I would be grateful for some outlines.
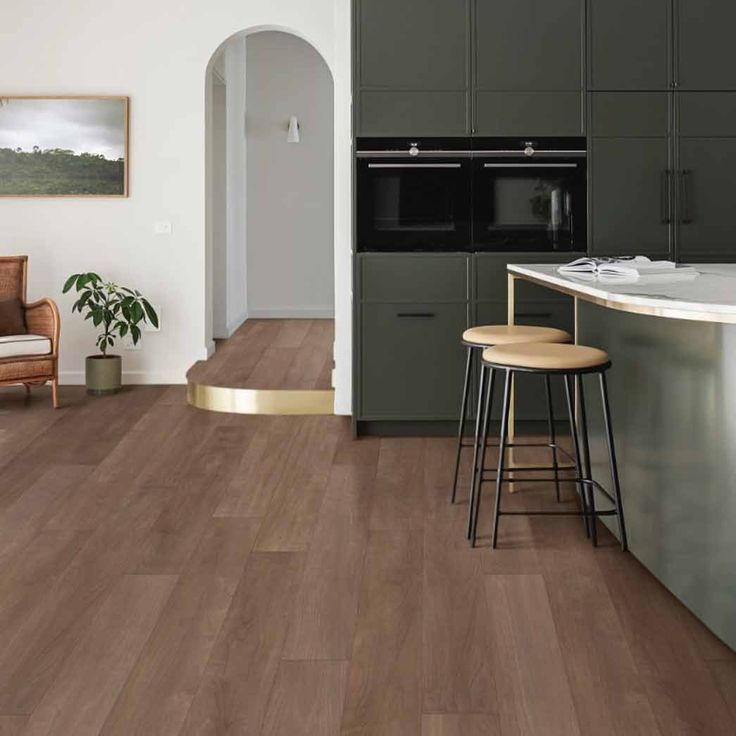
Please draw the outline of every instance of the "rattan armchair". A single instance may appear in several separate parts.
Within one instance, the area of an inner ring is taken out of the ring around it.
[[[26,326],[29,333],[47,338],[50,342],[50,352],[38,355],[15,355],[11,357],[0,357],[0,386],[22,384],[29,393],[32,386],[44,384],[51,381],[53,406],[58,409],[58,354],[60,327],[59,311],[53,300],[46,298],[30,303],[26,302],[27,272],[28,256],[0,256],[0,299],[17,298],[21,300],[25,311]]]

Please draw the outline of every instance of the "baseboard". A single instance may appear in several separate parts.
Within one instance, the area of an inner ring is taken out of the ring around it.
[[[250,308],[248,314],[248,318],[263,319],[334,319],[334,305],[329,306],[309,307],[291,306],[260,308]]]
[[[209,340],[205,348],[205,354],[203,358],[205,361],[214,355],[216,351],[216,345],[214,340]]]
[[[187,383],[184,374],[178,373],[138,371],[124,371],[122,376],[123,384],[128,385],[179,385]],[[84,371],[61,371],[59,377],[60,385],[80,386],[85,384],[85,375]]]
[[[227,339],[231,337],[242,325],[246,321],[250,315],[248,311],[245,311],[233,320],[229,321],[226,326],[226,334],[217,336],[215,337]]]

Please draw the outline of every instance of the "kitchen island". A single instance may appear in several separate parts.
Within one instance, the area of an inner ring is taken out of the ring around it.
[[[623,285],[584,280],[559,274],[555,265],[509,265],[509,315],[512,320],[515,281],[525,280],[567,294],[575,300],[575,341],[607,350],[612,360],[609,384],[630,550],[655,576],[722,640],[736,650],[736,264],[693,264],[699,275],[693,280],[668,283],[635,283]],[[605,485],[610,483],[600,414],[596,413],[598,402],[589,399],[592,456],[596,477]]]

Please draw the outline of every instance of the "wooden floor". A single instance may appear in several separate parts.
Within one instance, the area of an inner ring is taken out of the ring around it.
[[[488,549],[487,502],[483,508],[483,549],[469,550],[463,538],[466,503],[448,504],[453,441],[440,438],[351,440],[348,419],[337,417],[263,417],[206,413],[187,406],[183,387],[138,387],[113,397],[89,399],[78,389],[61,390],[65,408],[54,412],[43,389],[27,404],[20,389],[0,389],[0,734],[101,734],[154,736],[208,734],[337,736],[656,735],[736,733],[736,655],[715,639],[629,555],[622,554],[605,535],[603,549],[590,549],[578,520],[510,518],[501,525],[501,549]],[[553,503],[551,490],[525,487],[510,504]]]
[[[200,361],[191,368],[187,377],[191,383],[249,389],[303,389],[327,390],[331,388],[333,361],[334,319],[248,319],[228,340],[218,340],[216,353],[208,361]]]

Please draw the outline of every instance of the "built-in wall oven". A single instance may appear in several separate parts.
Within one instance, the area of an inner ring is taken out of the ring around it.
[[[459,139],[358,139],[357,162],[357,250],[365,251],[585,251],[587,226],[587,174],[585,140],[578,138],[525,140],[503,138]]]
[[[454,251],[467,249],[471,241],[471,155],[467,139],[382,139],[359,139],[357,155],[357,248],[361,251]]]
[[[496,139],[474,139],[472,197],[472,232],[474,249],[496,251],[585,251],[587,227],[587,173],[585,139],[576,138],[524,140]]]

